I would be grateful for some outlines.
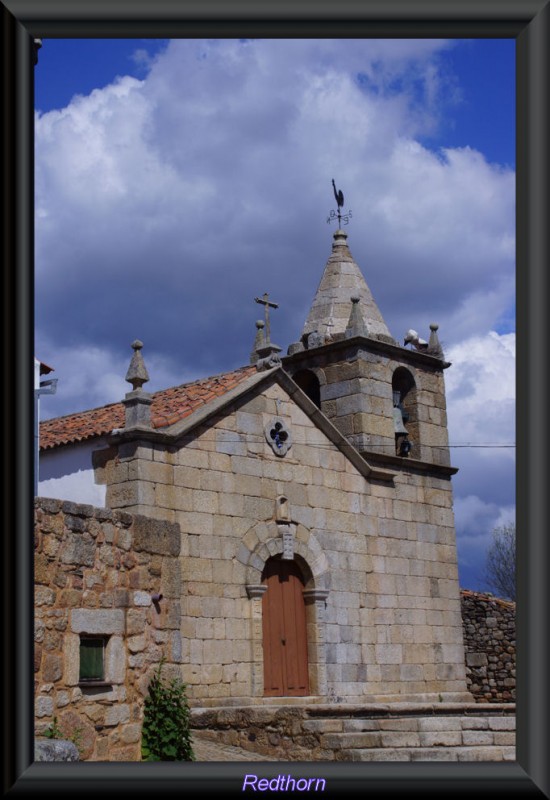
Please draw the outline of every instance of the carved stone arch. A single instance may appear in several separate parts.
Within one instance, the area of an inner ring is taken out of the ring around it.
[[[302,390],[315,404],[319,408],[321,408],[322,387],[326,386],[326,377],[323,369],[319,367],[309,367],[306,369],[301,369],[295,372],[292,377],[295,382]]]
[[[249,531],[245,536],[237,557],[246,567],[245,583],[247,587],[261,584],[261,576],[267,561],[270,557],[283,553],[283,541],[278,531],[277,523],[272,522],[267,524],[261,523]],[[319,543],[313,534],[302,525],[291,523],[290,527],[294,529],[294,552],[298,557],[312,577],[305,588],[310,589],[329,590],[329,566],[328,561]]]
[[[315,376],[320,386],[325,386],[327,383],[326,375],[324,370],[322,367],[314,365],[310,365],[308,366],[294,371],[291,378],[295,379],[295,375],[298,375],[302,373],[310,373]]]

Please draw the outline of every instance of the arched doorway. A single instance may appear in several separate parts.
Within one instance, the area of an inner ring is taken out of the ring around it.
[[[262,598],[262,615],[264,678],[264,696],[304,696],[309,694],[306,614],[303,594],[304,582],[300,569],[295,561],[283,560],[277,556],[267,561],[262,574],[262,583],[268,587]]]

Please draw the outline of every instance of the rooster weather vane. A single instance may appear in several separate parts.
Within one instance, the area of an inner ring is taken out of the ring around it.
[[[340,229],[343,220],[344,224],[347,225],[352,215],[351,209],[345,214],[340,213],[344,203],[344,196],[342,190],[337,190],[334,179],[332,179],[332,182],[334,194],[337,204],[337,211],[331,210],[326,222],[329,223],[338,218],[338,226]]]

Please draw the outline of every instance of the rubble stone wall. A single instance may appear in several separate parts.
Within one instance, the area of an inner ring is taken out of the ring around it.
[[[180,627],[180,533],[178,524],[148,519],[123,512],[39,497],[35,502],[35,734],[38,738],[54,721],[64,738],[73,740],[79,749],[81,759],[99,761],[139,761],[143,704],[151,675],[163,657],[167,660],[162,672],[167,676],[178,673],[181,648]],[[86,684],[79,678],[80,642],[84,634],[104,637],[104,681],[99,685]],[[155,594],[164,595],[158,602],[151,598]]]
[[[461,590],[461,602],[465,647],[466,670],[468,689],[478,702],[515,702],[516,669],[515,603],[504,601],[490,595]]]

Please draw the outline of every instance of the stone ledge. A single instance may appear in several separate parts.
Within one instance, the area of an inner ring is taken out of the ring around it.
[[[509,717],[515,715],[516,709],[515,703],[413,703],[348,703],[328,704],[323,702],[324,698],[306,697],[301,703],[302,698],[262,698],[262,701],[273,701],[269,703],[256,704],[252,698],[235,697],[222,705],[217,699],[208,704],[204,701],[197,701],[191,709],[191,715],[199,717],[207,711],[210,716],[222,711],[224,715],[233,713],[237,715],[245,711],[251,714],[259,713],[275,715],[279,711],[291,708],[302,711],[304,718],[355,718],[359,717],[370,718],[404,716],[419,716],[427,718],[434,718],[458,715],[474,719],[480,717]],[[507,730],[510,723],[503,723],[503,729]]]

